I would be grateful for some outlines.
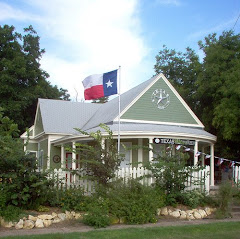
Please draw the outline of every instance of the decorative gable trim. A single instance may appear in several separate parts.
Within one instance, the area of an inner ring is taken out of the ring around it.
[[[204,128],[204,127],[203,123],[202,123],[191,109],[184,100],[179,94],[176,90],[163,74],[162,73],[160,74],[163,79],[165,82],[169,87],[175,95],[187,110],[197,123],[199,126],[200,127]]]
[[[162,73],[158,75],[156,79],[151,82],[138,96],[124,109],[122,111],[120,114],[120,119],[122,116],[122,115],[126,113],[126,111],[130,109],[135,103],[136,102],[142,97],[144,93],[150,89],[160,78],[162,74]],[[114,121],[118,121],[119,117],[118,115],[113,121],[116,122]]]
[[[203,128],[205,128],[200,125],[196,124],[191,124],[179,123],[169,122],[153,121],[138,120],[128,119],[120,119],[120,122],[136,123],[152,124],[163,125],[168,125],[183,126],[188,127]]]
[[[156,79],[151,82],[132,102],[121,112],[120,117],[122,117],[138,100],[155,84],[161,77],[163,80],[167,85],[180,102],[185,108],[187,111],[196,122],[197,124],[172,123],[155,121],[146,121],[127,119],[121,119],[121,121],[132,122],[136,122],[141,123],[139,122],[148,123],[165,124],[174,125],[178,125],[199,127],[204,128],[204,126],[202,123],[194,113],[183,99],[175,89],[172,85],[162,73],[160,73],[156,78]],[[118,117],[117,117],[112,121],[118,121]]]

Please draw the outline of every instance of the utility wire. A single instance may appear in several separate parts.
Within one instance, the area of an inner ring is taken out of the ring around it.
[[[238,16],[238,17],[232,29],[233,31],[240,17],[240,12]]]

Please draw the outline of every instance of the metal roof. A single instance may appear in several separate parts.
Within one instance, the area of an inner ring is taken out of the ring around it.
[[[65,101],[61,100],[43,99],[39,99],[39,105],[41,113],[43,125],[44,132],[47,133],[73,134],[76,132],[73,128],[82,128],[83,126],[89,119],[101,106],[100,104],[94,104],[79,102]]]
[[[120,126],[120,132],[122,136],[127,136],[125,135],[134,136],[142,136],[146,135],[147,136],[151,135],[153,137],[179,137],[197,139],[214,142],[216,141],[216,136],[213,135],[201,128],[178,126],[167,125],[153,124],[129,123],[121,123]],[[72,138],[77,139],[78,137],[82,138],[83,134],[82,136],[79,132],[76,132],[76,134],[59,139],[58,139],[52,142],[55,143],[59,143],[63,141],[74,139]],[[107,125],[112,132],[115,137],[118,133],[118,123],[110,123],[112,124],[107,124]],[[85,131],[89,133],[91,132],[95,132],[98,130],[104,132],[105,130],[98,126],[91,129]]]
[[[65,135],[70,135],[61,139],[64,140],[73,137],[77,137],[81,134],[73,128],[77,128],[89,132],[94,132],[100,129],[99,124],[103,123],[108,125],[112,131],[116,133],[118,129],[118,124],[112,121],[117,117],[119,112],[118,105],[118,96],[112,100],[104,104],[99,104],[65,101],[59,100],[39,99],[39,105],[42,117],[44,132],[49,134],[54,133]],[[216,137],[213,135],[207,132],[202,128],[169,125],[150,123],[136,123],[130,122],[128,123],[121,123],[121,132],[138,135],[147,134],[157,135],[160,134],[171,135],[174,133],[177,135],[187,135],[194,138],[198,137],[208,139],[212,141],[216,141]],[[159,76],[155,76],[150,79],[135,87],[121,95],[121,112],[153,82]],[[62,140],[60,139],[55,141],[57,142]]]
[[[119,112],[118,101],[118,97],[117,97],[112,100],[102,105],[83,127],[83,131],[84,130],[90,129],[97,126],[101,123],[106,123],[104,124],[111,122],[117,117]],[[150,79],[149,80],[144,82],[137,86],[122,94],[121,95],[121,106],[120,108],[121,112],[142,92],[149,84],[157,78],[157,76],[155,76]]]

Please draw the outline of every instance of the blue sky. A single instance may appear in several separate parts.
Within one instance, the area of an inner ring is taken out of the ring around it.
[[[240,0],[234,0],[66,0],[0,0],[0,24],[14,25],[18,32],[22,32],[23,28],[32,25],[40,37],[40,44],[46,51],[41,61],[41,67],[50,74],[49,81],[54,85],[68,89],[72,99],[80,101],[83,97],[83,91],[82,80],[89,75],[114,70],[121,64],[121,93],[150,78],[154,73],[153,67],[155,63],[155,57],[165,44],[169,48],[184,51],[187,46],[192,47],[201,57],[197,42],[209,34],[215,32],[219,34],[234,27],[235,33],[240,33],[240,18],[237,22],[240,12]]]

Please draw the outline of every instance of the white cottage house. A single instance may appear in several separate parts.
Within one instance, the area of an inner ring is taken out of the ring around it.
[[[182,145],[191,149],[190,158],[193,165],[200,164],[204,165],[204,158],[196,153],[200,151],[210,155],[210,185],[214,187],[214,145],[217,137],[209,133],[204,130],[204,126],[194,113],[163,74],[159,74],[133,88],[121,95],[120,121],[121,123],[121,142],[127,146],[143,146],[154,145],[154,149],[159,152],[165,151],[169,144],[174,145]],[[88,132],[94,132],[100,129],[98,124],[103,123],[109,126],[117,140],[118,134],[118,118],[119,114],[118,101],[117,97],[104,104],[89,103],[44,99],[39,99],[36,112],[34,125],[30,129],[29,145],[25,146],[25,150],[36,155],[41,169],[57,169],[66,167],[75,169],[79,166],[75,161],[66,163],[66,159],[70,157],[75,160],[78,156],[73,153],[65,151],[65,145],[71,145],[74,149],[77,142],[87,142],[91,139],[73,129],[78,128]],[[121,163],[121,167],[138,167],[153,159],[153,152],[146,151],[139,147],[125,152],[125,160]],[[27,139],[27,131],[21,137],[25,142]],[[172,146],[173,155],[176,149]]]

